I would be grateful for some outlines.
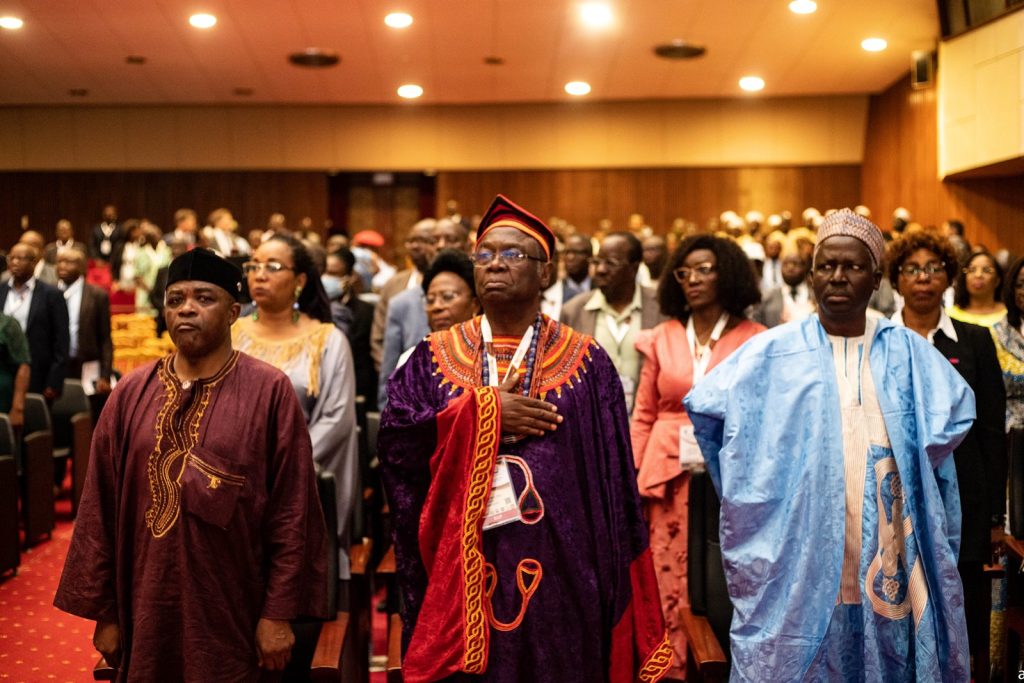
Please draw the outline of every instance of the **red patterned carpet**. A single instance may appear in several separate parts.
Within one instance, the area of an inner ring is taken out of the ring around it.
[[[91,644],[93,622],[62,613],[51,605],[73,529],[69,500],[63,498],[56,503],[57,525],[52,538],[22,553],[18,575],[0,580],[0,681],[16,683],[59,682],[78,683],[92,680],[91,671],[98,658]],[[375,612],[373,616],[373,644],[375,652],[386,652],[386,616]],[[370,683],[384,683],[387,676],[382,671],[370,673]]]
[[[22,553],[18,575],[0,582],[0,680],[33,683],[40,681],[78,682],[91,680],[91,670],[97,659],[91,643],[93,623],[64,613],[51,605],[71,536],[70,501],[63,499],[57,502],[57,525],[52,539]]]

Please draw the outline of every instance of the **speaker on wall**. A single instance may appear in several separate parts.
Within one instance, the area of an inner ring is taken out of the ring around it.
[[[930,50],[919,50],[912,52],[911,84],[914,89],[921,89],[930,87],[934,84],[935,66],[935,53]]]

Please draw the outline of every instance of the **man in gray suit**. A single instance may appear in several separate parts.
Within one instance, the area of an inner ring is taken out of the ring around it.
[[[616,367],[626,396],[627,408],[631,411],[642,365],[642,355],[635,348],[636,337],[640,330],[651,328],[666,320],[659,309],[655,288],[638,286],[636,278],[642,258],[642,245],[637,237],[627,232],[612,232],[605,238],[595,259],[592,280],[596,290],[578,295],[563,306],[560,320],[578,331],[592,336],[608,354]]]
[[[416,344],[431,332],[425,309],[423,289],[419,286],[415,289],[407,289],[400,292],[390,300],[387,312],[379,381],[378,386],[378,406],[382,409],[386,402],[386,387],[388,379],[397,366],[398,360],[402,353]]]
[[[816,309],[815,301],[807,280],[811,263],[795,249],[784,250],[780,263],[782,284],[767,291],[762,302],[753,312],[752,319],[770,328],[786,322],[802,320],[814,313]]]

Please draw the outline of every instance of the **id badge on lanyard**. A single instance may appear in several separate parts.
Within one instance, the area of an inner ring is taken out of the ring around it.
[[[493,341],[493,335],[488,319],[484,315],[481,320],[481,330],[483,342],[489,351],[487,355],[488,369],[488,382],[490,386],[498,386],[508,378],[511,374],[522,362],[528,351],[534,335],[534,328],[530,327],[520,341],[509,365],[504,378],[499,383],[496,357],[491,348]]]
[[[510,523],[522,520],[520,508],[510,475],[507,461],[499,458],[496,463],[493,475],[491,493],[487,506],[483,526],[483,531]]]

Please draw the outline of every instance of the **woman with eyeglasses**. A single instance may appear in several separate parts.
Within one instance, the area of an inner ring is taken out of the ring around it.
[[[358,469],[353,362],[350,347],[343,333],[333,324],[328,300],[318,271],[303,244],[292,236],[276,234],[258,247],[243,269],[255,308],[252,314],[237,321],[232,329],[233,347],[279,368],[290,378],[307,421],[318,471],[327,471],[334,476],[338,537],[339,578],[348,579],[350,574],[347,550],[349,546],[349,522],[355,500]]]
[[[958,275],[955,288],[954,305],[949,311],[951,318],[986,327],[991,327],[1006,315],[1007,310],[1002,300],[1004,270],[989,252],[982,250],[973,254]]]
[[[954,453],[962,515],[961,542],[958,567],[963,585],[966,616],[975,680],[988,680],[988,671],[979,670],[988,659],[989,643],[990,584],[982,569],[990,558],[991,528],[1001,526],[1005,507],[1007,466],[1004,424],[1006,404],[1000,366],[989,329],[951,318],[943,308],[943,295],[958,271],[956,253],[949,240],[934,232],[920,231],[905,234],[889,245],[887,252],[888,276],[893,286],[904,299],[904,307],[891,318],[924,337],[950,361],[975,393],[977,418],[973,426]],[[984,267],[985,259],[974,259],[975,267]]]
[[[760,300],[759,287],[744,251],[731,239],[699,234],[685,239],[674,252],[657,289],[661,312],[671,319],[639,334],[635,346],[646,357],[641,373],[631,425],[631,439],[638,472],[638,484],[650,530],[650,542],[661,595],[663,610],[675,656],[670,678],[685,680],[686,662],[686,641],[680,624],[679,607],[689,606],[687,575],[689,490],[692,471],[703,469],[703,460],[681,401],[693,386],[722,360],[765,327],[746,318],[745,310]]]
[[[470,320],[481,312],[480,302],[476,294],[473,270],[473,261],[463,251],[454,249],[442,249],[437,255],[424,275],[422,287],[425,297],[424,301],[428,322],[431,332],[447,330],[455,325]],[[403,365],[415,349],[415,345],[401,353],[396,368]]]

